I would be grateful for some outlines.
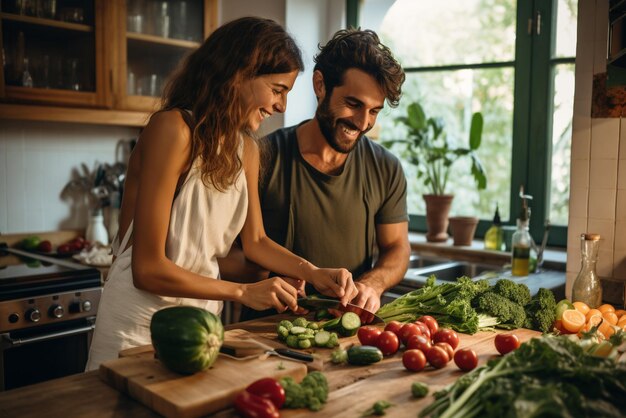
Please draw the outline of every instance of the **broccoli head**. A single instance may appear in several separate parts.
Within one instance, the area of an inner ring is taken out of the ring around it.
[[[328,397],[328,384],[325,376],[320,372],[315,371],[308,374],[304,378],[300,384],[296,383],[291,377],[285,377],[280,379],[280,383],[283,387],[285,391],[285,407],[290,408],[308,408],[313,411],[317,411],[322,408]]]
[[[531,329],[539,330],[545,333],[550,332],[556,319],[556,301],[553,292],[548,289],[540,288],[538,292],[524,308],[529,321],[526,325],[531,325]]]
[[[529,303],[531,299],[530,290],[525,284],[517,283],[512,280],[508,279],[500,279],[494,284],[493,291],[498,294],[522,306],[524,306]]]
[[[478,311],[497,318],[499,322],[498,326],[511,326],[517,328],[522,327],[526,318],[526,314],[523,306],[516,303],[492,291],[488,291],[478,296],[474,302]]]

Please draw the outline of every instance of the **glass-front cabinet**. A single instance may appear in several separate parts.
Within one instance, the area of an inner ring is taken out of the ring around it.
[[[0,74],[0,102],[7,104],[47,105],[80,108],[95,108],[128,111],[153,111],[156,106],[166,80],[183,58],[200,44],[217,25],[217,0],[0,0],[0,40],[2,47],[3,70]]]
[[[2,32],[3,59],[2,86],[5,101],[32,102],[51,104],[102,107],[106,105],[104,79],[104,55],[98,53],[103,47],[102,27],[104,23],[102,10],[105,0],[2,0],[0,12]]]
[[[132,110],[153,110],[158,104],[158,100],[168,77],[187,54],[199,46],[205,37],[215,28],[216,2],[200,0],[121,0],[119,20],[122,35],[119,49],[120,77],[115,85],[120,108]]]

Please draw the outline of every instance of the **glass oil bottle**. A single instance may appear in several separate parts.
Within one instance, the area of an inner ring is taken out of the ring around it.
[[[602,288],[600,280],[596,272],[596,267],[600,238],[600,234],[594,234],[586,233],[581,235],[581,269],[574,282],[572,293],[572,301],[578,301],[583,302],[591,308],[596,308],[602,304]]]
[[[502,251],[504,246],[504,232],[502,228],[501,220],[498,207],[497,205],[494,217],[492,226],[486,231],[484,241],[485,249],[491,250]]]
[[[517,220],[517,229],[512,237],[512,276],[528,276],[530,268],[530,252],[532,239],[529,232],[529,227],[530,209],[527,203],[527,199],[532,199],[532,196],[523,194],[523,185],[520,191],[520,196],[522,199],[522,206],[519,217]]]

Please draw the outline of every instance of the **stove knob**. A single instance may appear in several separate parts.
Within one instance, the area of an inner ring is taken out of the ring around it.
[[[88,300],[87,300],[82,303],[82,309],[84,312],[88,312],[91,311],[92,307],[92,303]]]
[[[57,304],[50,306],[49,313],[50,317],[57,318],[62,318],[64,314],[64,310],[62,306]]]
[[[9,322],[13,324],[18,322],[20,318],[20,315],[17,313],[11,313],[8,318]]]
[[[41,314],[38,308],[32,308],[27,311],[25,315],[28,320],[32,322],[39,322],[41,318]]]

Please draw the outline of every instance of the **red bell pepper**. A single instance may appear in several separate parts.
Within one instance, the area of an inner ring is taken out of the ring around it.
[[[267,398],[262,397],[249,392],[247,390],[243,390],[236,396],[234,404],[235,408],[238,413],[245,418],[279,418],[279,413],[274,404]]]
[[[276,379],[270,378],[263,378],[254,382],[247,387],[246,391],[270,400],[278,410],[285,404],[285,393],[284,389]]]

